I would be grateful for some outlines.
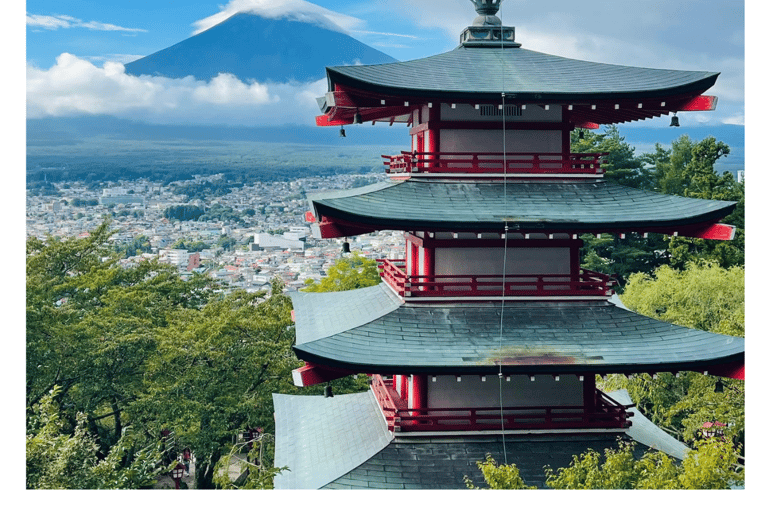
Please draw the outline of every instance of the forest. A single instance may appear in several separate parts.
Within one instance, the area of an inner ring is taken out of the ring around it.
[[[38,489],[131,489],[152,487],[160,474],[167,473],[181,449],[188,448],[197,456],[196,488],[270,488],[276,469],[272,463],[274,428],[271,393],[322,394],[322,389],[293,387],[290,372],[301,365],[291,349],[294,338],[290,299],[281,293],[281,282],[272,282],[272,294],[220,293],[219,285],[199,274],[185,282],[175,269],[149,260],[129,269],[118,265],[118,256],[108,241],[111,231],[106,223],[83,239],[26,241],[26,486]],[[719,333],[744,336],[744,183],[714,171],[715,161],[728,155],[728,146],[710,137],[697,142],[683,135],[668,150],[658,145],[652,154],[637,155],[614,128],[573,139],[573,152],[609,151],[606,178],[630,186],[685,196],[737,201],[736,211],[723,221],[739,228],[735,241],[716,242],[664,236],[586,237],[581,261],[586,268],[617,275],[621,299],[631,309],[662,320]],[[637,461],[623,448],[607,454],[584,453],[567,468],[554,469],[548,484],[555,488],[656,488],[666,482],[675,488],[727,488],[744,484],[744,382],[684,372],[680,375],[608,376],[601,384],[605,389],[626,387],[642,412],[693,449],[690,461],[674,464],[656,451]],[[311,283],[311,290],[348,289],[378,283],[375,267],[369,263],[344,260],[346,266],[333,269],[325,282]],[[220,475],[234,453],[246,449],[239,435],[261,428],[261,441],[254,445],[242,478],[234,482]],[[525,485],[514,478],[515,467],[479,460],[488,488],[520,488]],[[334,394],[367,389],[364,377],[350,377],[334,382]],[[704,421],[724,422],[723,438],[704,442],[699,429]]]

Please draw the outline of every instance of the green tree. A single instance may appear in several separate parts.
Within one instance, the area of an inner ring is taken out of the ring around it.
[[[671,150],[665,150],[657,143],[654,153],[645,154],[641,157],[653,174],[653,184],[652,189],[664,193],[697,198],[730,201],[737,202],[734,212],[723,219],[724,223],[734,225],[737,229],[734,241],[715,241],[678,237],[672,238],[669,242],[670,263],[681,269],[686,262],[714,260],[724,267],[744,264],[745,235],[744,230],[745,185],[736,181],[732,173],[728,172],[720,174],[714,168],[717,161],[731,153],[728,145],[710,136],[700,141],[693,141],[686,134],[671,143]]]
[[[154,354],[156,343],[156,329],[166,324],[167,316],[175,309],[194,308],[206,300],[213,285],[203,276],[195,276],[189,281],[181,280],[176,270],[148,260],[130,268],[123,268],[116,263],[117,255],[110,253],[108,225],[104,224],[83,240],[53,241],[30,240],[28,244],[27,271],[27,375],[27,406],[32,406],[56,386],[59,390],[56,399],[63,408],[70,424],[75,424],[76,413],[84,413],[88,419],[88,427],[105,451],[121,437],[124,425],[124,411],[142,389],[142,379],[148,358]]]
[[[326,277],[317,282],[311,279],[305,281],[306,286],[301,290],[307,292],[321,292],[342,291],[374,286],[380,283],[380,279],[377,262],[357,253],[340,258],[328,269]]]
[[[611,152],[604,159],[605,179],[623,185],[668,194],[707,199],[734,201],[738,203],[733,213],[723,219],[724,223],[734,225],[737,229],[734,241],[715,241],[651,234],[645,239],[640,234],[627,233],[624,239],[613,235],[605,235],[598,239],[591,235],[583,235],[582,264],[587,268],[617,276],[620,287],[624,286],[629,275],[635,272],[651,272],[658,266],[668,264],[682,269],[687,261],[716,261],[724,267],[744,264],[744,183],[737,183],[731,173],[718,174],[714,168],[715,163],[731,151],[726,144],[711,137],[697,142],[684,135],[672,142],[671,149],[665,149],[658,143],[654,152],[636,156],[633,148],[626,143],[615,126],[610,126],[602,133],[586,132],[581,140],[572,132],[571,147],[573,152]]]
[[[745,336],[744,267],[722,268],[715,263],[698,264],[689,263],[683,271],[666,266],[657,269],[653,276],[638,274],[631,276],[622,299],[626,306],[641,314],[686,327],[733,336]],[[690,372],[681,372],[679,377],[664,372],[653,377],[647,374],[636,375],[631,380],[622,375],[610,375],[603,383],[604,387],[612,389],[626,388],[641,412],[688,443],[694,443],[699,437],[702,424],[709,421],[718,421],[726,424],[725,435],[743,451],[744,431],[745,384],[743,380],[727,379]],[[725,383],[724,393],[715,393],[715,385],[718,379]]]
[[[178,205],[172,206],[166,208],[163,213],[163,217],[172,220],[186,221],[189,220],[197,220],[205,213],[205,209],[192,205]]]
[[[209,302],[198,310],[189,308],[171,313],[168,325],[159,329],[156,355],[151,359],[145,372],[145,393],[131,406],[131,413],[152,431],[167,429],[175,432],[178,442],[190,448],[196,457],[196,488],[212,488],[216,465],[227,452],[236,434],[261,426],[269,433],[274,431],[271,393],[292,390],[290,371],[300,364],[291,351],[294,335],[290,314],[291,308],[290,300],[281,293],[281,283],[274,281],[270,298],[239,291]]]
[[[744,484],[744,472],[739,466],[730,443],[715,439],[698,442],[679,465],[664,453],[649,450],[639,460],[634,457],[635,444],[621,442],[618,449],[606,449],[602,455],[593,450],[574,457],[570,465],[557,471],[547,468],[547,486],[554,489],[726,489]]]
[[[506,464],[498,465],[489,453],[484,461],[477,461],[476,464],[480,470],[487,485],[487,489],[507,489],[524,490],[535,489],[535,486],[527,486],[519,473],[519,469],[514,464],[508,465]],[[469,489],[482,489],[476,486],[466,475],[463,480]]]
[[[635,443],[620,441],[618,448],[607,448],[603,454],[593,450],[574,456],[569,466],[555,470],[545,466],[546,486],[552,489],[568,490],[589,489],[611,490],[626,489],[727,489],[744,485],[744,469],[738,462],[730,443],[719,439],[699,440],[681,463],[661,452],[650,450],[637,458]],[[524,483],[515,464],[497,464],[489,454],[485,461],[478,461],[477,465],[481,470],[488,489],[534,489]],[[465,477],[467,488],[478,489],[469,478]]]
[[[621,298],[625,305],[636,312],[675,324],[716,333],[738,336],[744,336],[745,296],[745,276],[743,267],[722,268],[717,263],[689,263],[684,270],[676,270],[668,266],[659,267],[652,275],[638,273],[631,276],[628,284]]]
[[[183,282],[175,269],[150,260],[129,268],[121,268],[108,242],[110,234],[106,223],[85,240],[29,240],[27,251],[27,392],[28,420],[54,388],[59,430],[55,431],[56,442],[74,446],[68,463],[99,467],[100,480],[88,480],[77,473],[62,471],[57,482],[40,484],[50,487],[110,487],[109,479],[121,479],[116,460],[160,440],[162,430],[174,430],[176,442],[192,448],[198,459],[198,487],[211,488],[216,464],[232,443],[233,435],[256,425],[273,431],[271,392],[292,389],[290,370],[300,365],[290,349],[293,339],[289,299],[281,293],[281,284],[273,283],[272,297],[237,293],[224,297],[214,295],[216,284],[199,275]],[[33,433],[28,463],[33,467],[45,457],[40,450],[48,442]]]
[[[115,252],[119,253],[123,253],[125,257],[135,256],[138,254],[151,252],[151,244],[147,236],[141,235],[124,244],[115,246]]]
[[[86,427],[87,419],[82,413],[78,415],[73,434],[65,433],[65,423],[60,416],[60,407],[53,401],[59,389],[55,388],[31,408],[27,423],[26,448],[26,488],[31,489],[137,489],[150,487],[156,482],[158,475],[166,469],[161,463],[161,453],[159,444],[149,445],[143,448],[137,448],[135,439],[129,428],[104,458],[100,457],[98,444]]]
[[[182,238],[173,243],[171,247],[173,249],[179,249],[186,250],[190,252],[199,252],[206,249],[210,249],[210,245],[200,240],[194,241],[187,240]]]
[[[603,169],[605,169],[605,179],[619,184],[636,188],[647,188],[650,183],[651,175],[646,169],[641,158],[635,156],[635,148],[629,145],[620,134],[618,128],[614,125],[608,125],[602,134],[585,130],[581,133],[583,138],[579,138],[577,131],[571,132],[571,153],[609,153],[603,159]]]

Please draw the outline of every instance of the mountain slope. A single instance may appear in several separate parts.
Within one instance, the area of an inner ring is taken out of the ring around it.
[[[165,49],[127,64],[126,72],[133,75],[148,75],[181,78],[191,75],[200,80],[208,80],[220,73],[230,73],[245,81],[285,83],[293,81],[306,82],[318,80],[325,77],[325,66],[363,63],[368,64],[395,62],[393,58],[358,41],[350,36],[309,23],[279,19],[267,19],[254,14],[238,13],[209,29]]]

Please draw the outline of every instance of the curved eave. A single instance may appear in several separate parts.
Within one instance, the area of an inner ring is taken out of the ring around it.
[[[720,73],[713,73],[689,83],[664,88],[640,88],[629,90],[577,91],[535,89],[531,90],[472,90],[429,88],[417,88],[393,85],[382,82],[368,81],[339,72],[339,68],[326,68],[331,92],[338,84],[369,93],[373,97],[384,97],[421,99],[425,102],[429,100],[457,100],[485,102],[498,102],[502,91],[510,102],[551,103],[570,103],[655,98],[666,98],[674,100],[681,104],[713,87]]]
[[[714,373],[744,366],[744,339],[685,328],[648,318],[615,306],[605,301],[595,301],[588,304],[558,303],[515,303],[504,306],[504,327],[500,338],[501,305],[497,304],[408,306],[385,309],[377,319],[364,318],[357,325],[315,335],[311,327],[321,312],[325,312],[323,321],[333,323],[337,315],[349,323],[355,309],[376,310],[375,306],[353,293],[340,297],[334,293],[314,294],[296,308],[297,330],[308,334],[298,338],[294,349],[298,357],[308,362],[357,372],[391,374],[409,373],[444,374],[459,374],[497,373],[501,365],[503,374],[606,373],[625,373],[693,370]],[[383,285],[364,292],[369,297],[388,293]],[[324,310],[328,304],[334,304],[335,310]]]
[[[520,48],[469,48],[459,47],[451,51],[416,60],[391,63],[359,66],[336,66],[326,68],[330,92],[340,86],[378,95],[389,95],[403,97],[445,99],[497,100],[503,91],[512,101],[543,101],[562,102],[574,100],[588,101],[605,99],[656,98],[697,95],[713,86],[719,76],[718,72],[657,69],[599,63],[566,58]]]
[[[505,225],[512,231],[585,232],[656,232],[696,237],[696,232],[713,224],[733,211],[737,203],[671,196],[629,188],[598,180],[567,183],[523,182],[494,183],[422,181],[411,179],[390,184],[379,185],[323,196],[310,196],[310,203],[320,224],[322,237],[348,236],[384,229],[441,231],[491,231],[504,229]]]
[[[568,104],[570,122],[577,126],[589,128],[595,125],[619,123],[647,119],[677,111],[714,109],[716,99],[712,98],[702,101],[700,95],[715,84],[720,73],[703,71],[685,71],[632,67],[568,59],[520,48],[459,48],[452,51],[418,60],[366,66],[340,66],[326,68],[329,94],[338,94],[341,101],[321,105],[322,115],[316,119],[320,126],[350,124],[355,114],[360,114],[363,121],[395,120],[403,114],[399,109],[406,105],[426,104],[431,102],[474,103],[497,102],[503,92],[509,103],[552,104]]]

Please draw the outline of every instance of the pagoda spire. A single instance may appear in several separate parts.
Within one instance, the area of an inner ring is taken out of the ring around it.
[[[471,0],[478,15],[474,20],[471,26],[467,27],[462,33],[460,37],[460,42],[462,46],[469,47],[474,46],[516,48],[522,46],[514,40],[515,28],[502,26],[502,20],[495,15],[499,11],[500,5],[502,0]]]
[[[502,0],[471,0],[475,7],[478,17],[474,20],[473,25],[501,25],[501,20],[496,15],[499,9]]]

